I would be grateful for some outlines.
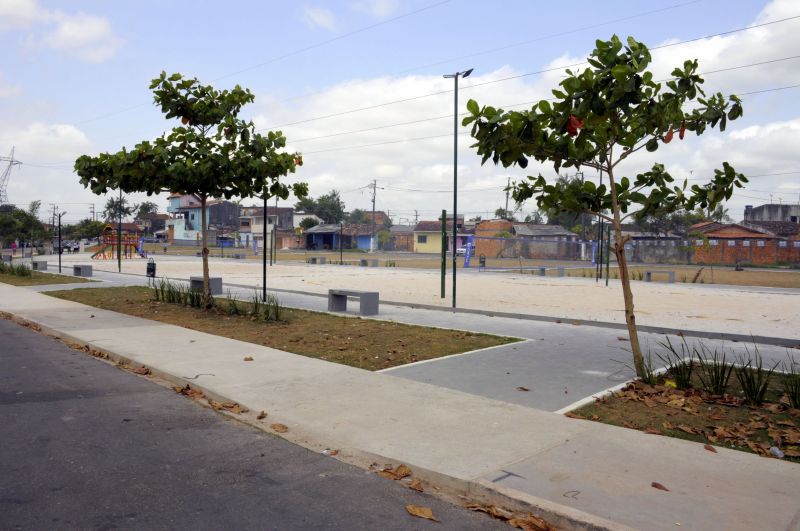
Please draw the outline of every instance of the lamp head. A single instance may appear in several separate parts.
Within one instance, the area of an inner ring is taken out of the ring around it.
[[[464,72],[463,71],[462,78],[465,78],[469,76],[473,71],[472,67],[471,69],[468,70]]]

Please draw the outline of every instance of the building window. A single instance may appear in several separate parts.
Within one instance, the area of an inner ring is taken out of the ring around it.
[[[757,246],[760,247],[764,247],[765,245],[765,241],[763,240],[757,240]]]
[[[779,243],[779,247],[787,247],[787,242],[785,241],[780,241]]]
[[[734,240],[728,240],[727,245],[730,247],[735,247],[736,245],[736,241]]]
[[[418,235],[417,238],[417,243],[422,244],[428,243],[427,242],[427,235]]]
[[[718,244],[718,240],[714,239],[708,241],[711,246],[717,246]]]
[[[192,212],[190,215],[190,220],[193,221],[194,219],[194,215]]]
[[[793,247],[800,248],[800,241],[794,241],[793,243]]]
[[[703,244],[703,240],[695,240],[695,245],[698,246],[702,246]]]
[[[749,247],[750,245],[750,241],[748,240],[743,240],[742,245],[745,247]]]

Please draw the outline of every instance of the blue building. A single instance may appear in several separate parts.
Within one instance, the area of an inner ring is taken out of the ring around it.
[[[369,250],[372,233],[372,224],[324,224],[312,227],[304,232],[305,244],[305,249],[324,250],[336,250],[340,248],[340,241],[342,249],[356,249]],[[381,227],[376,227],[376,231],[380,228]]]

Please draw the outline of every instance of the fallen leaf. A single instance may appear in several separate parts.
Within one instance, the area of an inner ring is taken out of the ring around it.
[[[418,506],[410,504],[405,506],[407,512],[413,516],[438,522],[440,521],[433,515],[432,510],[428,507]]]
[[[222,408],[231,412],[237,414],[249,411],[247,407],[241,405],[235,402],[225,402],[220,404]]]
[[[660,483],[656,482],[652,482],[651,485],[651,487],[661,490],[669,492],[669,491],[670,490]]]
[[[136,374],[143,375],[147,375],[151,374],[151,370],[148,368],[144,366],[131,370]]]
[[[698,434],[698,430],[690,426],[684,425],[679,425],[678,424],[677,429],[689,434],[693,434],[694,435]]]
[[[584,419],[587,418],[583,416],[573,412],[568,412],[564,414],[567,417],[577,419]]]
[[[545,521],[529,513],[529,514],[523,517],[516,517],[508,520],[509,525],[523,530],[524,531],[555,531],[556,528],[550,525]]]
[[[257,416],[256,418],[259,420],[261,420],[267,417],[268,416],[267,412],[262,410]]]
[[[713,453],[717,453],[717,451],[713,446],[709,444],[705,444],[704,447],[704,449]]]
[[[251,356],[245,356],[243,359],[243,361],[247,362],[252,361],[255,359]]]
[[[279,433],[284,433],[288,431],[288,427],[283,424],[277,423],[270,425],[270,428]]]
[[[377,473],[379,475],[386,478],[395,480],[399,480],[412,475],[411,469],[407,466],[403,464],[401,464],[396,467],[397,468],[387,467]]]
[[[656,406],[657,405],[656,402],[655,402],[648,397],[645,397],[643,400],[644,405],[649,408],[652,408]]]
[[[661,431],[656,428],[650,427],[649,427],[644,430],[645,433],[650,434],[661,435],[662,433]]]
[[[419,492],[423,492],[423,487],[421,481],[417,478],[412,478],[412,480],[408,487],[411,489]]]
[[[795,423],[792,421],[787,419],[785,420],[780,420],[776,421],[776,424],[784,426],[795,427],[796,427]]]
[[[800,457],[800,447],[787,447],[783,449],[783,451],[784,455],[790,457]]]
[[[629,339],[625,337],[619,336],[618,335],[617,340],[622,341],[629,341]]]
[[[515,390],[527,392],[531,390],[530,389],[522,386],[518,386]]]

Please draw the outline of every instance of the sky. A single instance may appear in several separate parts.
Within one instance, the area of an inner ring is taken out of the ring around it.
[[[388,212],[396,224],[436,218],[442,209],[453,209],[453,148],[454,82],[442,75],[473,68],[472,76],[459,81],[458,112],[465,113],[467,100],[508,109],[526,109],[556,88],[566,66],[583,62],[599,39],[632,36],[655,49],[651,69],[659,80],[687,59],[698,59],[706,91],[742,95],[745,117],[729,123],[728,129],[672,143],[652,154],[639,152],[617,168],[630,177],[660,161],[676,177],[699,185],[726,161],[752,179],[725,204],[734,220],[741,220],[745,204],[800,203],[800,105],[800,3],[795,0],[628,0],[553,2],[510,0],[489,3],[476,0],[211,1],[207,0],[0,0],[0,142],[0,156],[7,156],[13,147],[20,164],[12,168],[7,191],[10,202],[25,207],[31,200],[42,200],[44,212],[56,203],[69,223],[103,210],[106,199],[83,188],[71,167],[79,155],[116,151],[159,136],[178,123],[163,118],[147,86],[162,71],[182,73],[223,89],[239,84],[252,90],[257,98],[240,114],[263,130],[281,130],[288,139],[287,150],[303,152],[304,164],[287,182],[308,182],[313,198],[337,189],[349,210],[371,208],[370,182],[376,181],[376,209]],[[458,136],[458,214],[488,218],[506,202],[505,183],[541,173],[548,178],[556,177],[552,166],[532,164],[526,169],[481,164],[464,129]],[[521,206],[519,217],[536,209],[534,201]],[[151,197],[163,212],[167,196]],[[144,194],[131,194],[132,202],[148,200]],[[583,178],[598,179],[590,171]],[[292,198],[279,205],[292,206]]]

